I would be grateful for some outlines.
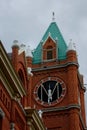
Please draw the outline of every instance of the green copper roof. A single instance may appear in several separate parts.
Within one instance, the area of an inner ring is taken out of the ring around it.
[[[66,59],[66,54],[67,46],[59,29],[56,23],[57,22],[52,22],[45,33],[41,41],[38,45],[34,52],[33,53],[33,64],[41,63],[42,59],[42,44],[46,41],[49,36],[50,33],[50,37],[55,41],[57,39],[58,39],[57,42],[58,46],[57,50],[58,49],[57,53],[58,51],[58,60],[62,60]]]

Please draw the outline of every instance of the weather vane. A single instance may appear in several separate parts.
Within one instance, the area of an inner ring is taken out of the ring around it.
[[[52,16],[52,21],[55,21],[55,13],[53,11]]]

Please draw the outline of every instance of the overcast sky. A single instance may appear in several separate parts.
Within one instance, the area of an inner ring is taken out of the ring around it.
[[[37,46],[46,30],[51,22],[52,22],[52,12],[55,12],[55,20],[67,44],[68,45],[70,38],[75,43],[78,55],[79,62],[80,66],[80,71],[84,76],[84,83],[87,84],[87,38],[87,0],[0,0],[0,38],[3,43],[5,47],[5,48],[8,52],[11,51],[11,47],[13,42],[13,40],[18,40],[20,44],[22,43],[28,45],[26,46],[30,45],[33,50],[36,46]],[[87,92],[86,94],[86,103],[87,101]],[[87,108],[87,102],[86,104],[86,110]]]

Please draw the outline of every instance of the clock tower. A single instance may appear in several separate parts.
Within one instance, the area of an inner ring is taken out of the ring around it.
[[[73,44],[71,40],[68,46],[67,45],[55,21],[53,21],[49,26],[47,30],[42,38],[40,42],[32,54],[27,56],[27,64],[30,75],[29,78],[29,99],[28,97],[30,107],[37,109],[47,129],[48,130],[86,130],[85,108],[84,101],[84,96],[85,88],[83,84],[83,77],[79,72],[79,66],[76,52],[74,44]]]

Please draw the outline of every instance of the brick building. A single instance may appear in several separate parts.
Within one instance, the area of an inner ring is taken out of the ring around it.
[[[83,82],[83,76],[79,72],[79,66],[76,51],[74,45],[71,40],[68,46],[67,45],[55,21],[53,21],[49,26],[46,32],[42,38],[35,50],[31,52],[30,47],[26,49],[24,44],[20,45],[16,39],[12,46],[12,52],[8,57],[1,43],[0,46],[1,52],[0,63],[1,78],[0,83],[0,108],[1,106],[0,115],[0,122],[2,129],[0,130],[5,130],[4,126],[6,126],[7,130],[14,128],[14,130],[29,130],[30,126],[34,130],[44,129],[51,130],[86,130],[86,124],[84,96],[85,88]],[[37,111],[40,115],[38,117]],[[44,127],[45,124],[45,129]]]
[[[0,130],[45,130],[45,127],[42,121],[39,116],[37,111],[33,108],[29,108],[31,107],[29,106],[24,107],[24,104],[25,105],[23,101],[26,96],[27,98],[27,91],[25,87],[24,89],[24,86],[21,81],[18,75],[12,65],[11,60],[8,56],[1,42],[0,43]],[[27,79],[28,77],[28,75],[26,75],[27,82],[28,82],[29,79]],[[27,86],[28,83],[26,83]],[[19,74],[20,76],[20,71]],[[19,61],[20,63],[20,60]]]

